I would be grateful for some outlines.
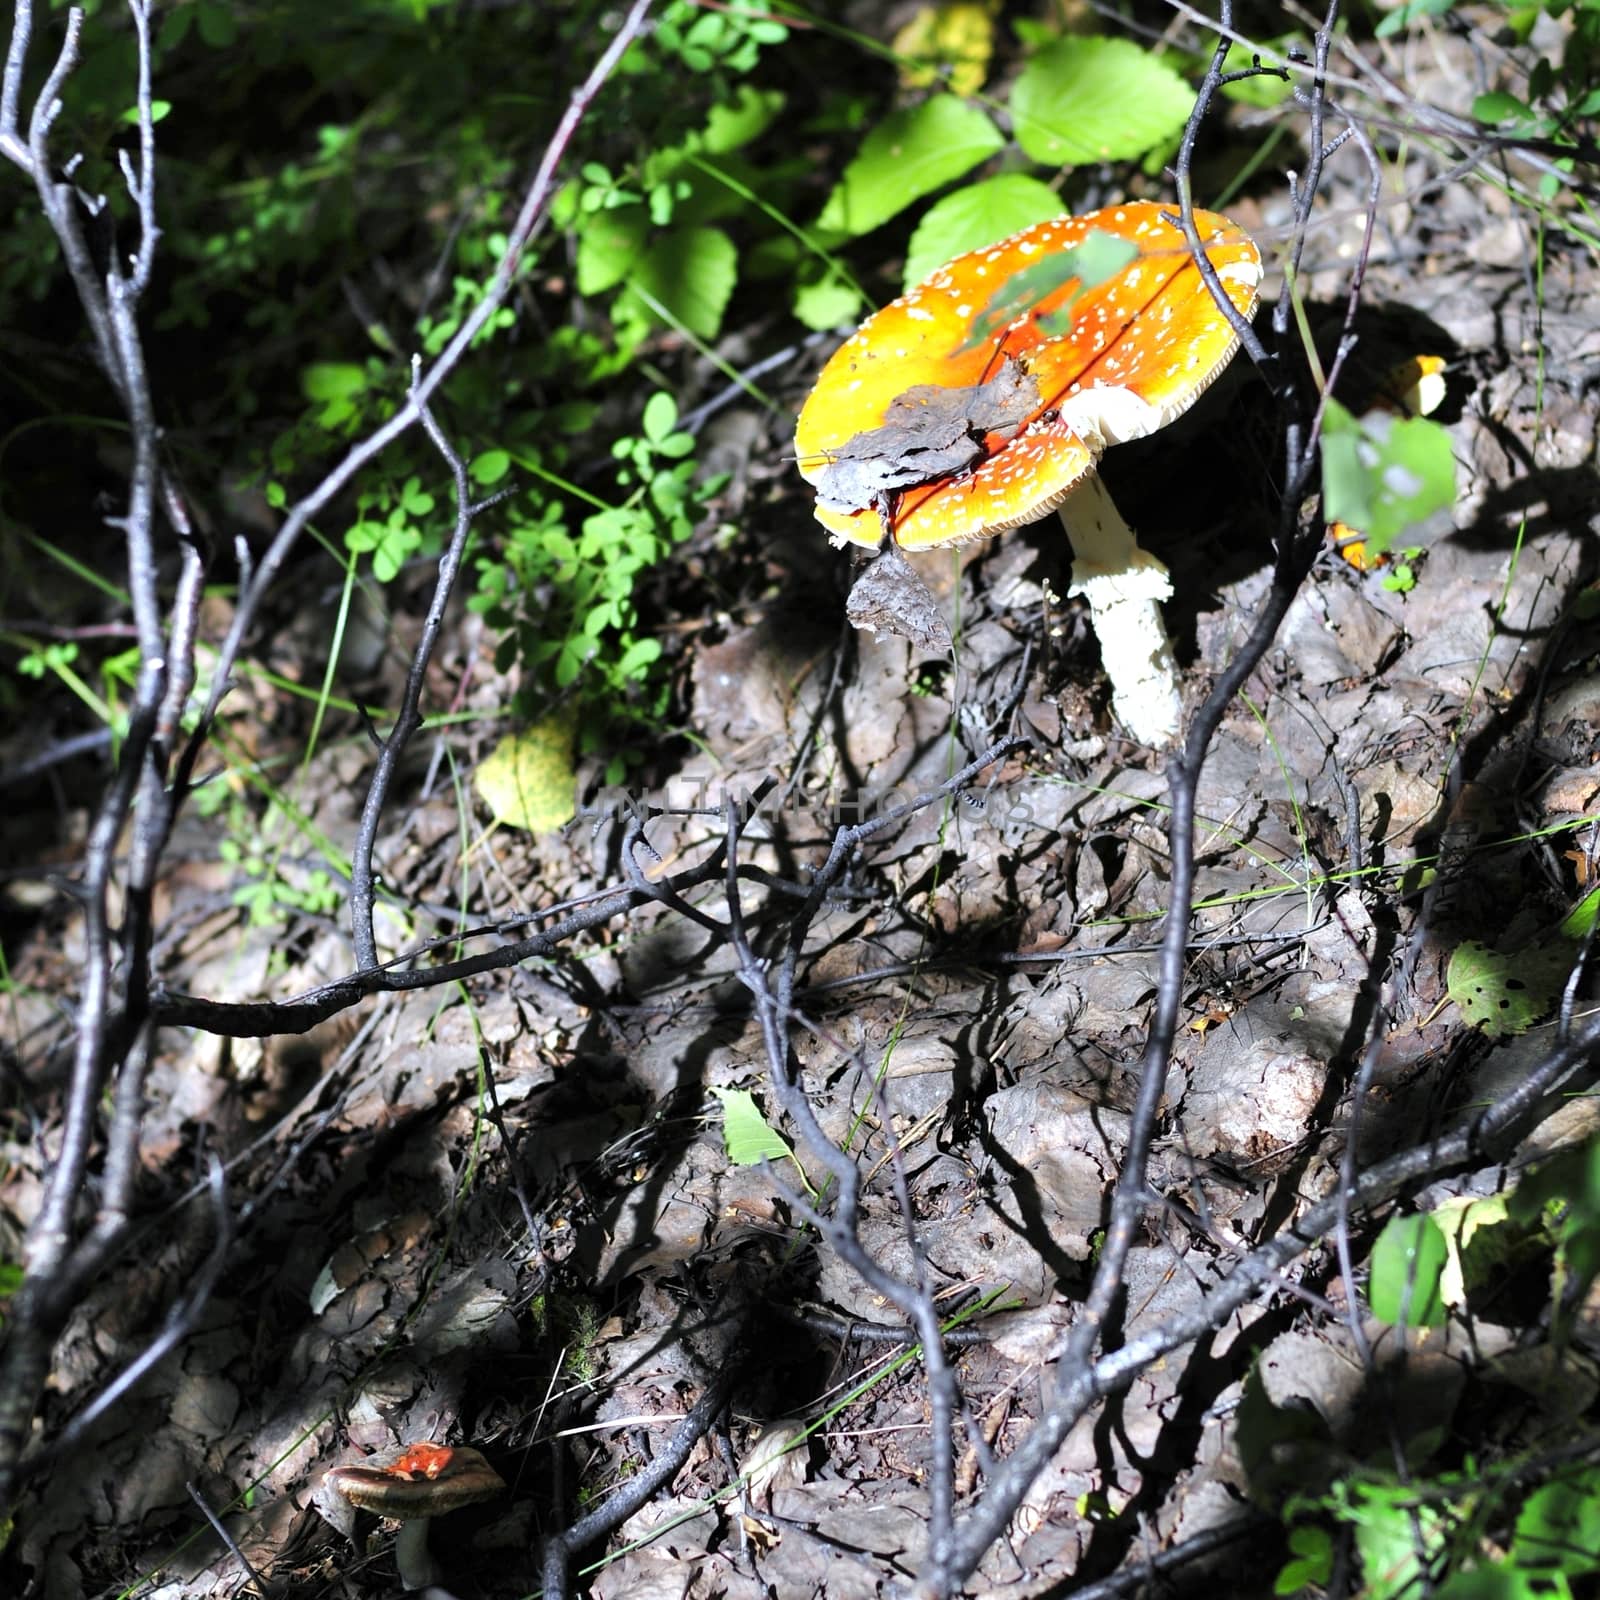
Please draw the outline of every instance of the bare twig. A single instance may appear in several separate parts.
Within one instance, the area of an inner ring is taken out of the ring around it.
[[[244,639],[271,584],[309,520],[397,435],[421,421],[456,472],[458,524],[406,695],[410,725],[391,733],[372,810],[379,811],[393,766],[418,716],[421,679],[475,507],[464,494],[464,470],[429,414],[429,400],[500,305],[548,206],[558,167],[599,89],[645,24],[651,0],[636,0],[564,112],[525,193],[506,250],[482,300],[427,372],[416,371],[409,399],[386,425],[356,447],[292,511],[258,564],[240,542],[241,593],[198,724],[179,754],[173,744],[195,680],[195,648],[204,565],[181,495],[161,469],[158,428],[137,320],[138,305],[150,282],[158,238],[149,0],[128,0],[136,51],[136,152],[121,162],[137,220],[134,250],[98,271],[83,228],[83,210],[105,204],[55,177],[49,148],[67,82],[78,64],[85,18],[77,7],[67,13],[61,44],[22,133],[22,87],[34,21],[31,0],[16,0],[0,91],[0,155],[31,178],[89,326],[95,357],[127,416],[132,457],[126,506],[116,525],[124,535],[140,663],[119,761],[89,829],[82,886],[84,958],[76,1037],[57,1150],[23,1252],[24,1280],[12,1299],[0,1369],[0,1507],[9,1501],[57,1336],[87,1285],[125,1242],[152,1027],[182,1018],[182,1005],[162,1004],[150,979],[151,903],[159,864]],[[405,974],[372,970],[370,892],[357,923],[362,972],[327,998],[326,1017],[369,992],[414,986]],[[102,1092],[113,1081],[105,1181],[87,1227],[76,1237]],[[180,541],[182,565],[170,610],[163,618],[153,526],[158,504]],[[198,1276],[162,1337],[174,1344],[200,1309],[215,1274]],[[63,1437],[74,1437],[146,1368],[135,1365]],[[111,916],[118,843],[132,820],[117,926]],[[257,1030],[276,1031],[290,1008]]]
[[[352,935],[358,968],[368,972],[378,966],[373,920],[374,903],[373,852],[377,832],[394,774],[409,740],[422,723],[420,707],[427,669],[444,622],[446,608],[461,567],[474,518],[483,508],[471,501],[466,463],[447,438],[425,401],[417,399],[422,359],[413,356],[411,396],[424,427],[452,474],[457,516],[452,536],[439,561],[433,594],[407,677],[398,717],[387,738],[381,741],[379,758],[365,800],[353,852],[351,883]]]
[[[542,1559],[544,1600],[564,1600],[568,1593],[567,1571],[572,1556],[617,1528],[672,1481],[687,1460],[696,1443],[708,1433],[727,1404],[738,1369],[731,1361],[719,1368],[695,1403],[651,1462],[602,1503],[564,1531],[546,1538]]]
[[[212,1509],[194,1482],[189,1480],[186,1484],[187,1492],[223,1544],[248,1575],[258,1596],[264,1598],[269,1592],[262,1579],[226,1526]]]

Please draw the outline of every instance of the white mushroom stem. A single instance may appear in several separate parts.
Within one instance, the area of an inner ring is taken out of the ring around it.
[[[1121,518],[1097,471],[1089,473],[1058,509],[1074,552],[1071,594],[1087,598],[1112,692],[1114,712],[1133,737],[1148,746],[1170,745],[1178,733],[1181,706],[1175,662],[1159,606],[1173,594],[1169,570],[1156,558],[1138,547],[1133,532]]]

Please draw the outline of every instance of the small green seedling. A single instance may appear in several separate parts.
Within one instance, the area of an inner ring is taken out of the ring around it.
[[[815,1197],[816,1193],[788,1142],[767,1121],[749,1092],[742,1089],[714,1089],[710,1091],[722,1102],[724,1146],[729,1160],[736,1165],[743,1166],[784,1159],[793,1161],[809,1194]]]

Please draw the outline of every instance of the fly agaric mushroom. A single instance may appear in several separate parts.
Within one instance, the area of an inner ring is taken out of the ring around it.
[[[415,1444],[387,1462],[382,1454],[331,1469],[325,1476],[325,1489],[349,1508],[371,1511],[400,1524],[394,1548],[399,1581],[404,1590],[420,1589],[439,1580],[439,1569],[427,1546],[429,1519],[499,1495],[506,1484],[476,1448]]]
[[[1138,202],[1034,225],[995,245],[960,256],[866,321],[827,363],[799,418],[795,440],[802,474],[819,489],[815,513],[835,542],[879,546],[886,530],[904,551],[961,543],[1035,520],[1057,506],[1075,555],[1072,591],[1088,598],[1118,716],[1145,743],[1167,744],[1177,731],[1179,703],[1174,664],[1158,605],[1172,593],[1167,568],[1139,547],[1093,470],[1106,446],[1149,435],[1187,410],[1232,357],[1239,339],[1195,266],[1181,232],[1156,203]],[[1193,213],[1204,250],[1233,306],[1246,318],[1253,311],[1262,274],[1260,252],[1248,236],[1217,213]],[[1051,278],[1047,292],[1030,302],[1025,285],[1052,255],[1082,247],[1093,233],[1121,242],[1137,254],[1087,289],[1078,278]]]

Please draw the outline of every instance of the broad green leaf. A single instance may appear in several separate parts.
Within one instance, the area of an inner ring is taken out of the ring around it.
[[[1448,1254],[1444,1235],[1430,1215],[1394,1216],[1385,1226],[1374,1245],[1370,1263],[1369,1300],[1374,1316],[1392,1325],[1404,1320],[1409,1326],[1438,1326],[1446,1320],[1446,1309],[1439,1289]]]
[[[643,207],[635,205],[599,211],[586,217],[581,226],[576,253],[576,285],[579,295],[599,294],[622,282],[641,254],[649,228],[649,219]]]
[[[1465,941],[1453,952],[1447,969],[1446,990],[1468,1022],[1492,1038],[1523,1033],[1547,1012],[1570,967],[1572,954],[1564,945],[1533,945],[1508,955],[1490,950],[1476,941]]]
[[[1382,412],[1360,420],[1332,399],[1326,409],[1322,442],[1324,517],[1361,531],[1374,555],[1386,551],[1401,534],[1455,501],[1455,465],[1449,433],[1441,426],[1425,418],[1398,418]]]
[[[891,113],[874,127],[828,197],[816,227],[824,233],[840,237],[858,236],[873,230],[916,201],[970,170],[1002,147],[1004,140],[985,112],[949,94],[937,94],[918,106]]]
[[[715,1089],[711,1091],[722,1103],[724,1144],[729,1160],[736,1165],[755,1165],[765,1160],[779,1160],[793,1155],[791,1146],[765,1119],[750,1093],[741,1089]]]
[[[479,793],[498,823],[539,834],[555,831],[574,815],[575,778],[572,753],[574,726],[571,716],[560,714],[545,718],[521,732],[506,736],[477,768],[474,778]]]
[[[1194,103],[1194,91],[1172,68],[1128,39],[1091,36],[1064,38],[1035,54],[1012,89],[1010,104],[1017,140],[1032,160],[1051,166],[1133,159],[1173,138],[1184,126]]]
[[[364,367],[353,363],[314,363],[301,370],[301,390],[307,399],[325,402],[349,398],[364,391],[367,386],[367,376]]]
[[[1328,1530],[1314,1524],[1301,1524],[1289,1530],[1287,1542],[1293,1558],[1283,1567],[1274,1583],[1273,1594],[1280,1596],[1294,1595],[1310,1584],[1325,1585],[1331,1575],[1333,1563],[1333,1542]]]
[[[472,462],[469,469],[470,475],[475,482],[487,487],[499,482],[509,471],[511,460],[508,452],[502,449],[491,449],[480,454]]]
[[[1473,1197],[1469,1195],[1446,1200],[1431,1213],[1446,1242],[1448,1261],[1441,1275],[1440,1294],[1446,1306],[1456,1309],[1466,1308],[1470,1288],[1481,1283],[1490,1264],[1500,1262],[1514,1243],[1516,1231],[1503,1226],[1510,1218],[1506,1196]]]
[[[1432,1600],[1548,1600],[1529,1586],[1523,1573],[1510,1563],[1496,1563],[1455,1571],[1439,1586],[1431,1590]]]
[[[642,417],[642,427],[645,438],[658,444],[673,432],[677,419],[677,405],[672,395],[664,391],[656,391],[646,403]]]
[[[1587,937],[1600,915],[1600,883],[1584,895],[1560,925],[1560,932],[1567,939],[1578,941]]]
[[[1417,1495],[1411,1487],[1368,1480],[1348,1484],[1348,1504],[1340,1510],[1341,1520],[1353,1523],[1364,1582],[1360,1590],[1364,1600],[1412,1600],[1423,1591],[1423,1570],[1442,1549],[1450,1524],[1441,1508],[1417,1504]]]
[[[804,326],[815,331],[824,331],[853,323],[860,318],[864,310],[861,297],[851,286],[829,277],[820,282],[803,286],[795,290],[793,310],[796,317]]]
[[[1490,125],[1496,125],[1514,120],[1518,121],[1531,120],[1534,115],[1529,108],[1515,96],[1505,92],[1497,91],[1477,96],[1473,102],[1471,110],[1475,120]]]
[[[707,154],[724,155],[733,152],[761,135],[781,113],[785,103],[785,95],[779,90],[759,90],[747,83],[741,86],[727,103],[714,106],[707,117],[700,148]]]
[[[615,671],[618,677],[625,680],[642,678],[662,653],[662,647],[659,641],[653,638],[637,640],[629,646],[618,660]]]
[[[1571,1576],[1600,1572],[1600,1469],[1589,1467],[1568,1478],[1559,1478],[1532,1493],[1524,1504],[1516,1522],[1511,1553],[1512,1561],[1519,1567],[1559,1571]]]
[[[1005,174],[968,185],[940,199],[925,212],[910,241],[902,280],[907,291],[957,255],[993,244],[1032,224],[1063,214],[1061,198],[1042,182],[1024,174]]]
[[[702,227],[671,231],[652,242],[633,266],[622,299],[630,298],[629,289],[642,291],[635,298],[653,323],[665,319],[704,340],[715,339],[720,329],[721,319],[737,279],[737,250],[727,235],[716,228]]]

